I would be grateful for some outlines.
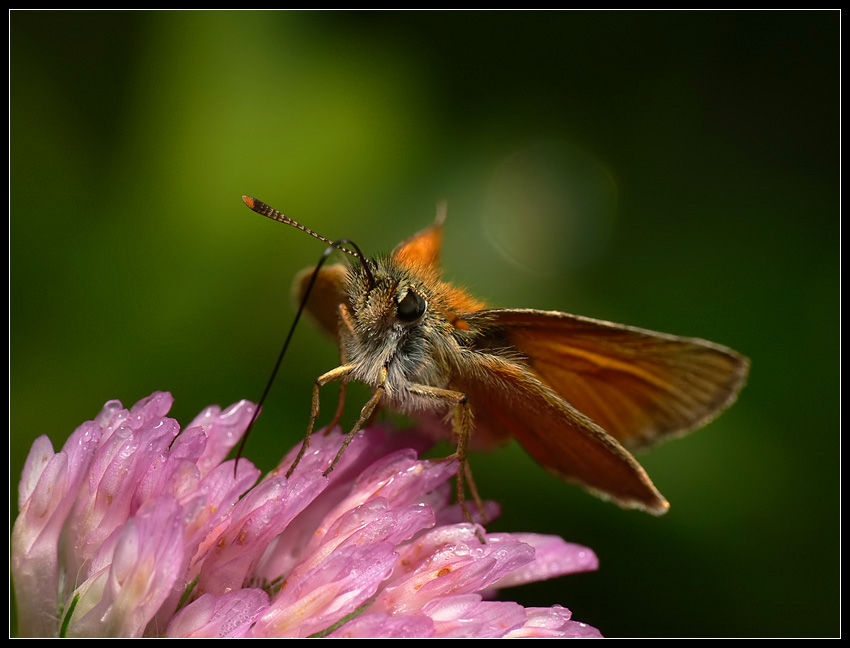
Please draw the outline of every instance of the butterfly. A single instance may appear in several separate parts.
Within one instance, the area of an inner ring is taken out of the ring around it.
[[[258,200],[245,196],[243,200],[253,211],[295,227],[349,254],[358,262],[321,265],[303,272],[295,279],[295,293],[317,324],[339,342],[341,364],[316,378],[307,435],[289,474],[306,451],[318,416],[320,388],[334,381],[342,383],[334,424],[343,412],[346,383],[359,380],[373,391],[327,472],[331,471],[349,442],[381,406],[413,415],[446,417],[457,445],[458,497],[467,515],[463,483],[469,484],[478,503],[467,462],[467,451],[474,434],[493,442],[515,439],[536,462],[554,474],[620,506],[662,515],[670,506],[632,454],[705,425],[733,403],[746,382],[750,360],[730,348],[701,339],[682,337],[555,311],[492,308],[441,278],[440,262],[445,208],[440,209],[435,223],[400,243],[389,255],[368,260],[350,240],[330,241]]]

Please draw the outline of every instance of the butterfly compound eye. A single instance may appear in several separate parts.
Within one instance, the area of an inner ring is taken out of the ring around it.
[[[426,310],[426,302],[421,296],[412,289],[408,289],[404,297],[398,302],[396,316],[399,321],[406,323],[413,323],[422,317]]]

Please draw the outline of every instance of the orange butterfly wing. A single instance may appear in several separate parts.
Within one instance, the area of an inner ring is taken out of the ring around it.
[[[493,431],[499,435],[507,433],[514,437],[537,462],[564,480],[580,485],[593,494],[627,508],[638,508],[657,515],[663,514],[670,506],[657,490],[643,469],[618,441],[544,385],[528,368],[517,362],[496,355],[472,352],[469,357],[473,364],[457,375],[450,386],[467,394],[473,410],[476,432]]]
[[[343,264],[332,264],[319,268],[315,283],[306,303],[306,310],[312,318],[325,332],[338,339],[339,317],[339,304],[344,303],[348,304],[347,290],[349,268]],[[294,300],[299,303],[303,300],[312,275],[316,271],[312,266],[298,273],[293,281],[292,292]]]
[[[501,340],[521,354],[531,371],[572,406],[584,414],[629,449],[645,448],[662,439],[675,437],[706,424],[733,403],[746,380],[750,361],[731,349],[699,339],[679,337],[558,312],[507,309],[483,311],[466,317],[471,326],[481,326],[492,337]]]
[[[443,234],[443,225],[446,215],[446,203],[439,203],[434,224],[399,243],[393,251],[391,257],[395,262],[405,267],[439,274],[439,266]]]
[[[470,295],[464,290],[441,280],[440,258],[446,209],[445,203],[439,203],[435,221],[432,225],[401,242],[392,252],[390,258],[392,262],[407,270],[424,281],[431,289],[431,299],[429,306],[439,312],[455,327],[464,329],[468,328],[462,317],[464,313],[476,312],[485,308],[484,303]]]

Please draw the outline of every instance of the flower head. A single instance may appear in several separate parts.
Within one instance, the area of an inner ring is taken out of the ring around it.
[[[341,446],[340,433],[317,434],[291,478],[284,477],[297,452],[291,451],[276,470],[257,483],[260,473],[248,460],[224,461],[252,418],[255,406],[245,400],[225,410],[209,407],[183,431],[167,414],[173,401],[168,393],[156,393],[127,410],[112,400],[95,419],[80,426],[57,454],[46,436],[37,439],[32,448],[20,482],[18,515],[12,537],[12,569],[19,609],[19,631],[26,636],[310,637],[465,637],[600,636],[596,629],[574,621],[566,607],[524,608],[516,603],[487,600],[486,595],[500,588],[597,568],[593,552],[551,536],[512,533],[492,534],[464,521],[459,508],[450,504],[454,462],[420,460],[417,454],[428,445],[425,437],[407,432],[403,438],[377,426],[358,433],[331,474],[323,474]]]

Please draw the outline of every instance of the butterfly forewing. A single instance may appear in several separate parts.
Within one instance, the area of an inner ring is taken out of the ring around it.
[[[311,294],[308,298],[306,292],[315,268],[311,267],[302,270],[294,280],[292,290],[295,299],[298,303],[307,297],[306,309],[314,321],[319,325],[322,330],[338,339],[339,313],[339,304],[348,302],[347,286],[349,269],[345,264],[332,264],[320,268],[316,274],[316,280]]]
[[[434,224],[406,239],[396,246],[391,255],[392,260],[401,265],[427,271],[438,274],[443,234],[443,223],[445,219],[445,203],[440,203]]]
[[[486,331],[484,339],[498,340],[516,350],[541,381],[629,449],[643,448],[663,439],[681,434],[705,424],[733,402],[745,381],[749,363],[746,359],[730,349],[703,340],[673,336],[558,312],[507,309],[483,311],[469,316],[466,321]]]

